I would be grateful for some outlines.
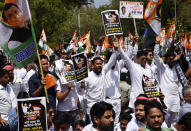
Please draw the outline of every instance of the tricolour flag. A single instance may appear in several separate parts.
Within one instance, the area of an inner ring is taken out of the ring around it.
[[[191,33],[190,31],[189,42],[189,50],[191,50]]]
[[[79,48],[83,48],[83,45],[86,45],[85,53],[91,53],[95,52],[93,51],[91,46],[90,35],[91,31],[88,31],[88,33],[83,35],[81,38],[80,37],[78,41],[80,42],[78,42],[79,46]]]
[[[16,65],[17,67],[21,67],[31,62],[36,58],[36,54],[35,50],[37,49],[36,40],[34,30],[32,23],[31,15],[29,7],[28,2],[27,0],[5,0],[4,5],[3,11],[2,12],[2,16],[0,24],[0,45],[7,54]]]
[[[160,17],[161,8],[159,8],[162,3],[162,0],[149,0],[149,1],[145,10],[144,17],[144,18],[151,27],[156,34],[159,35],[161,31],[161,15]]]
[[[160,33],[161,38],[160,45],[163,46],[165,45],[166,39],[165,27],[162,27],[161,30],[161,35]]]
[[[52,49],[47,45],[47,41],[46,36],[44,29],[43,28],[39,42],[39,45],[43,50],[41,54],[47,55],[49,57],[50,56],[54,53]]]
[[[108,36],[105,36],[105,37],[101,50],[101,52],[105,52],[106,51],[111,47],[109,43]]]
[[[124,40],[123,36],[121,36],[119,42],[120,40],[120,44],[123,50],[124,48],[125,50]]]
[[[183,44],[187,51],[188,49],[189,51],[189,43],[186,32],[185,33],[185,37],[183,43]]]
[[[128,38],[129,41],[133,40],[133,34],[132,36],[131,32],[129,32],[129,40]]]
[[[172,38],[173,34],[174,34],[176,29],[175,24],[174,20],[169,28],[167,35],[167,38]]]
[[[72,38],[67,48],[67,52],[68,51],[72,49],[74,49],[74,51],[77,51],[78,50],[77,37],[77,30],[75,30]]]

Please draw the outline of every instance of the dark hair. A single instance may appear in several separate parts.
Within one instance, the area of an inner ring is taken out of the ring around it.
[[[135,107],[139,105],[144,105],[145,106],[146,105],[148,101],[146,100],[136,100],[134,104]]]
[[[126,10],[126,7],[124,6],[122,6],[121,10],[125,8]]]
[[[146,54],[143,50],[139,50],[141,51],[138,51],[136,57],[139,58],[142,56],[146,56]]]
[[[74,127],[76,127],[78,125],[82,126],[80,127],[85,127],[86,125],[84,121],[82,120],[79,120],[75,121],[75,126]]]
[[[7,19],[5,15],[5,11],[6,11],[13,6],[14,6],[20,10],[18,6],[16,4],[12,3],[7,3],[9,4],[5,4],[3,10],[2,17],[6,22],[7,20]]]
[[[101,60],[103,63],[103,59],[102,61],[101,57],[94,57],[92,61],[92,64],[94,64],[96,60]]]
[[[55,127],[58,127],[63,124],[67,124],[70,125],[71,121],[70,117],[71,118],[72,117],[68,114],[57,113],[54,118],[53,121],[53,122],[55,125]]]
[[[103,116],[105,112],[105,111],[110,110],[112,110],[114,113],[113,108],[114,107],[110,104],[103,101],[102,102],[98,102],[93,105],[90,111],[90,114],[92,122],[95,126],[94,117],[96,116],[98,119],[102,117],[100,116]],[[114,115],[115,117],[115,112]]]
[[[8,71],[4,69],[0,69],[0,78],[4,76],[5,74],[9,74],[9,72]]]
[[[50,58],[50,62],[54,62],[55,60],[55,55],[52,55],[48,58]]]
[[[127,120],[128,122],[131,121],[132,117],[130,114],[125,113],[121,113],[120,116],[119,120],[122,121],[123,120]]]
[[[159,12],[162,7],[162,4],[159,4],[157,7],[157,12],[156,12],[158,17],[161,17]]]
[[[49,58],[45,55],[40,55],[40,60],[45,59],[49,60],[47,59]]]
[[[152,52],[153,54],[153,50],[146,50],[144,51],[146,56],[147,56],[149,52]]]
[[[160,110],[163,114],[164,115],[166,114],[163,112],[163,108],[161,104],[157,101],[148,101],[146,105],[144,107],[145,112],[145,116],[148,115],[150,109],[152,108],[156,108]]]
[[[148,98],[146,94],[140,94],[136,97],[142,97],[140,96]]]
[[[191,123],[190,125],[191,119],[191,112],[187,112],[189,113],[184,114],[178,122],[179,125],[184,125],[187,130],[191,130]]]

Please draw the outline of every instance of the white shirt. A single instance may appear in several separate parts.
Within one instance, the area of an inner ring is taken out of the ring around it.
[[[61,101],[58,101],[57,108],[58,111],[72,111],[78,109],[77,104],[77,95],[75,87],[75,84],[73,83],[72,82],[73,86],[69,93],[66,97],[66,98]],[[61,84],[59,80],[57,82],[57,86],[56,90],[58,91],[62,91],[64,94],[65,90],[69,87],[68,86],[67,84]]]
[[[23,80],[24,85],[27,92],[29,91],[29,89],[28,82],[31,76],[35,74],[35,70],[34,69],[30,69],[32,70],[28,71],[26,75]]]
[[[120,123],[121,122],[117,123],[114,129],[114,131],[121,131]]]
[[[106,77],[106,86],[107,84],[106,93],[106,97],[108,97],[112,99],[117,99],[121,97],[120,82],[120,72],[121,70],[124,65],[124,61],[122,60],[118,61],[120,62],[116,62],[115,67],[114,69],[111,69],[107,72]]]
[[[10,110],[17,107],[17,101],[14,93],[11,87],[8,85],[5,87],[4,88],[1,84],[0,86],[0,110],[1,118],[5,120],[8,120],[8,116],[7,116]]]
[[[128,124],[126,128],[126,131],[140,131],[138,130],[142,127],[146,127],[147,126],[143,123],[133,118]]]
[[[111,57],[108,63],[105,65],[104,66],[100,74],[98,75],[93,72],[95,71],[88,72],[88,78],[86,78],[85,82],[87,83],[86,92],[86,96],[85,96],[87,100],[87,113],[90,114],[90,108],[97,102],[106,100],[105,99],[105,78],[106,74],[111,67],[115,64],[115,61],[117,56],[117,52],[114,52]]]
[[[97,129],[93,127],[93,124],[89,124],[85,126],[82,131],[99,131]]]
[[[122,56],[123,60],[124,59],[129,71],[130,71],[131,81],[132,85],[131,83],[131,89],[130,98],[129,107],[134,108],[134,103],[136,99],[136,98],[139,94],[143,94],[144,92],[142,86],[142,78],[145,71],[145,70],[141,65],[134,62],[126,55],[125,55],[124,51],[120,48],[120,52]]]
[[[164,100],[164,102],[167,106],[168,110],[175,112],[178,112],[180,108],[180,104],[179,89],[181,86],[180,82],[179,82],[175,67],[171,68],[166,64],[165,65],[158,55],[159,49],[159,45],[155,45],[154,56],[155,61],[156,63],[157,69],[158,67],[160,86],[161,90],[165,97]]]
[[[143,74],[150,78],[155,79],[157,79],[157,66],[153,63],[151,63],[151,65],[146,64],[145,69],[145,74]]]

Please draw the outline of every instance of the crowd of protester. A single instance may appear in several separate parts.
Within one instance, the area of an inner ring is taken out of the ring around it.
[[[122,49],[119,39],[115,36],[112,39],[112,50],[105,53],[100,53],[104,40],[101,36],[94,54],[86,54],[88,66],[88,77],[80,82],[71,81],[66,84],[61,83],[55,71],[55,61],[59,59],[71,59],[71,55],[76,53],[71,49],[67,54],[64,50],[55,49],[55,53],[58,57],[52,56],[40,55],[40,61],[44,75],[50,74],[57,78],[56,84],[47,89],[49,103],[47,103],[47,120],[48,130],[77,131],[191,131],[191,67],[189,67],[189,62],[185,58],[184,49],[173,41],[167,52],[164,56],[160,56],[160,37],[157,35],[153,48],[139,50],[139,38],[136,34],[131,44],[129,43],[126,49]],[[7,57],[1,52],[0,59],[1,64],[0,67],[0,130],[5,131],[14,130],[18,130],[17,109],[17,99],[33,97],[46,97],[44,87],[46,85],[46,77],[42,78],[38,62],[31,63],[20,69],[7,61]],[[158,89],[158,96],[151,97],[145,92],[144,88],[149,82]],[[15,113],[15,118],[9,115]]]

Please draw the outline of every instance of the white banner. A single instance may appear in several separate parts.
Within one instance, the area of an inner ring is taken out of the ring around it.
[[[120,18],[138,18],[142,19],[143,17],[143,13],[144,3],[142,2],[136,2],[124,1],[120,1],[120,8],[119,10],[120,14]]]

